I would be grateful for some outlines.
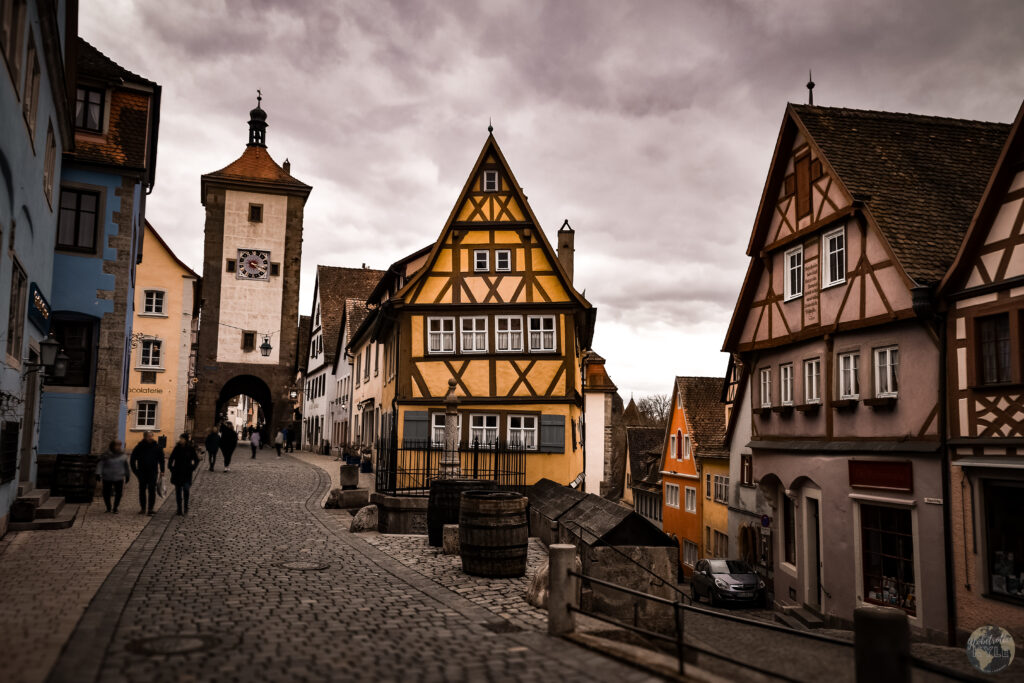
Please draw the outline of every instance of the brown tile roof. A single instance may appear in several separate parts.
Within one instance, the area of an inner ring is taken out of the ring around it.
[[[350,341],[368,314],[366,301],[357,299],[347,299],[345,303],[346,307],[346,319],[345,330],[347,338]]]
[[[661,428],[653,427],[627,427],[627,445],[629,454],[630,472],[633,484],[657,485],[661,481],[660,470],[664,438],[664,432]]]
[[[300,316],[299,323],[296,356],[296,367],[297,371],[306,372],[307,368],[307,362],[310,350],[311,320],[311,316]]]
[[[336,355],[342,317],[347,301],[351,299],[360,299],[364,301],[385,273],[381,271],[367,268],[347,268],[318,265],[317,270],[317,284],[321,310],[321,321],[323,329],[324,364],[332,365]]]
[[[76,66],[79,77],[84,76],[115,83],[123,81],[146,85],[155,86],[154,82],[130,71],[119,65],[82,38],[78,37],[77,42]]]
[[[631,398],[623,413],[622,420],[623,424],[629,426],[637,426],[642,424],[643,420],[635,401],[631,396]]]
[[[726,427],[724,406],[720,400],[724,380],[719,377],[676,377],[677,390],[682,398],[682,404],[694,451],[697,457],[729,457],[724,445]]]
[[[983,122],[908,114],[796,105],[790,106],[851,193],[864,200],[907,274],[921,285],[940,281],[957,252],[1010,128],[1008,124]]]
[[[264,147],[252,145],[247,147],[239,158],[227,166],[217,171],[205,175],[204,178],[244,181],[257,180],[280,185],[291,186],[297,188],[308,188],[309,186],[293,177],[275,162]]]

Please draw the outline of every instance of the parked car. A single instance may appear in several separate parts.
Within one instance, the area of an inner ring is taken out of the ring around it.
[[[730,602],[763,605],[765,601],[765,583],[758,576],[750,565],[743,561],[722,559],[705,559],[697,562],[692,577],[692,589],[693,599],[698,602],[701,597],[707,597],[713,606],[721,602]]]

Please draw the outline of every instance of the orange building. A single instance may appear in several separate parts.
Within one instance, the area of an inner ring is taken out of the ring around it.
[[[700,555],[702,520],[701,498],[699,494],[700,481],[695,458],[693,457],[691,438],[682,401],[681,384],[685,378],[677,377],[673,389],[670,414],[665,437],[662,464],[663,531],[675,539],[679,545],[680,559],[684,575],[689,577]]]

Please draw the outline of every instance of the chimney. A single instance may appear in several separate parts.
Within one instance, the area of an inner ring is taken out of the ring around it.
[[[284,162],[283,163],[283,169],[285,173],[290,175],[291,165],[289,159],[286,158]]]
[[[573,280],[574,268],[574,231],[569,224],[568,220],[566,219],[558,232],[557,255],[559,260],[567,274],[571,285]]]

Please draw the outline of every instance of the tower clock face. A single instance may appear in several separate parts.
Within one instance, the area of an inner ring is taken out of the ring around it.
[[[268,280],[270,269],[269,252],[265,251],[250,249],[239,249],[238,254],[236,276],[238,279],[261,280]]]

